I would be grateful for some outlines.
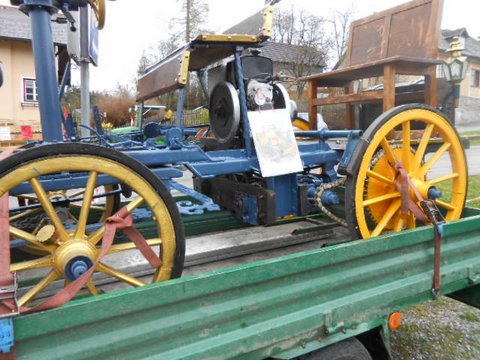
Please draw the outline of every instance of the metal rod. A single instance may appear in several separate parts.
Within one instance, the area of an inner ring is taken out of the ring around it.
[[[243,69],[240,56],[243,49],[242,47],[237,47],[234,52],[237,83],[239,91],[240,105],[241,113],[241,117],[244,134],[245,145],[247,156],[250,157],[254,155],[254,150],[252,145],[248,115],[247,102],[245,88],[244,84]]]
[[[86,6],[80,8],[80,51],[81,55],[80,64],[81,84],[80,88],[81,98],[81,124],[88,126],[90,125],[90,101],[89,68],[89,55],[88,51],[89,45],[89,34],[88,9]],[[85,128],[81,128],[81,136],[87,136]]]
[[[32,45],[35,61],[36,78],[38,90],[41,121],[43,137],[45,142],[59,142],[63,141],[61,122],[61,112],[57,84],[57,77],[55,63],[55,56],[51,24],[51,12],[57,12],[51,0],[33,1],[35,0],[25,0],[24,4],[22,8],[30,17],[32,29]]]

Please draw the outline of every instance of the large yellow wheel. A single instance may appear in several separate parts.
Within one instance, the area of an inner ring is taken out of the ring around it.
[[[346,185],[346,215],[352,235],[356,237],[370,238],[388,232],[394,232],[417,227],[418,221],[410,210],[404,214],[402,210],[402,200],[399,183],[404,182],[395,169],[395,164],[401,163],[411,181],[423,199],[433,199],[448,221],[459,219],[464,207],[467,190],[467,165],[463,147],[456,131],[441,113],[425,105],[413,104],[396,107],[380,116],[366,131],[352,158]],[[409,196],[417,203],[418,201],[414,191],[410,186]]]
[[[13,221],[10,227],[12,250],[27,245],[40,251],[35,259],[12,259],[10,270],[17,272],[21,288],[19,302],[20,306],[30,305],[38,299],[57,290],[77,278],[96,262],[101,249],[105,226],[99,220],[103,213],[92,215],[95,205],[91,204],[96,190],[100,185],[110,189],[116,184],[123,184],[131,188],[133,193],[125,205],[134,218],[140,221],[148,214],[152,223],[146,223],[148,231],[144,233],[145,239],[159,256],[161,264],[157,267],[152,267],[133,242],[119,231],[109,252],[98,262],[95,273],[87,283],[87,287],[92,296],[99,293],[98,283],[117,281],[132,286],[139,286],[180,276],[183,268],[185,246],[183,224],[176,205],[168,191],[156,176],[146,167],[122,153],[94,145],[80,144],[53,144],[29,149],[11,156],[0,163],[0,196],[9,191],[12,205],[18,203],[18,197],[33,198],[41,205],[43,222],[36,224],[34,232],[26,217],[24,224]],[[67,199],[59,199],[51,194],[62,194],[71,192],[80,189],[76,196],[83,197],[77,216],[73,219],[66,215],[64,209],[69,204]],[[11,217],[24,212],[21,207],[11,209]],[[143,225],[135,223],[137,227]]]

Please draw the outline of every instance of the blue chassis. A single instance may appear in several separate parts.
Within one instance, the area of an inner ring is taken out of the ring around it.
[[[179,120],[176,127],[166,130],[167,148],[147,148],[136,150],[124,150],[125,154],[145,165],[171,188],[179,188],[172,180],[184,175],[179,165],[183,165],[196,176],[203,179],[224,175],[240,173],[253,173],[260,174],[260,168],[250,136],[250,132],[242,66],[240,56],[243,46],[235,46],[234,52],[241,111],[241,120],[244,131],[245,149],[222,150],[205,152],[196,144],[187,143],[183,136],[191,129],[181,129]],[[68,0],[57,1],[47,0],[24,0],[21,10],[30,16],[32,25],[32,39],[39,93],[41,94],[40,108],[43,133],[45,142],[63,142],[60,106],[57,85],[50,17],[62,7],[67,9],[70,4]],[[298,145],[305,173],[314,168],[322,168],[322,173],[328,182],[337,179],[336,165],[345,168],[361,135],[361,131],[332,131],[324,129],[317,131],[309,131],[296,134],[318,139],[315,143]],[[267,189],[275,191],[276,197],[276,218],[299,213],[298,184],[300,174],[289,174],[265,179]],[[83,187],[87,178],[81,175],[67,176],[44,178],[43,185],[47,191],[66,187],[75,188]],[[325,141],[331,138],[349,138],[345,151],[332,150]],[[179,93],[179,101],[177,109],[177,119],[182,119],[185,97],[185,88],[180,88]],[[24,184],[11,191],[12,195],[31,192],[29,184]],[[203,195],[191,190],[182,189],[188,194],[209,204]],[[100,176],[98,185],[113,183],[116,179],[106,176]],[[249,223],[256,223],[250,216]],[[55,123],[52,119],[59,119]]]

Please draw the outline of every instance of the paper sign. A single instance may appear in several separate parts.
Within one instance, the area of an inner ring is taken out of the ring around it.
[[[23,139],[33,139],[33,129],[31,125],[22,125],[21,128],[21,134]]]
[[[259,163],[262,176],[267,177],[289,174],[303,171],[303,167],[294,133],[290,119],[290,115],[286,109],[248,112],[249,123]]]
[[[10,129],[9,127],[0,127],[0,140],[4,141],[8,141],[11,140],[11,136]]]

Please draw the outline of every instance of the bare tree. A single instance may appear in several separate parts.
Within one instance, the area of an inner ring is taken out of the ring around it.
[[[325,65],[328,60],[328,54],[332,44],[326,32],[326,19],[318,17],[304,10],[296,11],[293,8],[289,11],[278,11],[274,16],[272,41],[293,45],[292,50],[293,55],[288,61],[283,64],[283,69],[293,77],[298,78],[309,75],[320,70]],[[296,88],[297,100],[301,100],[306,84],[304,81],[297,80],[295,84]]]
[[[203,26],[206,22],[209,11],[209,7],[205,0],[180,0],[182,4],[182,11],[181,16],[173,19],[170,23],[171,27],[178,29],[173,32],[177,35],[177,38],[184,38],[185,42],[189,42],[193,37],[206,30]]]
[[[353,19],[354,11],[352,7],[351,7],[344,12],[334,11],[333,16],[329,21],[332,23],[333,29],[333,42],[334,44],[333,49],[335,57],[336,63],[338,63],[342,61],[348,45],[349,32],[350,24]]]

